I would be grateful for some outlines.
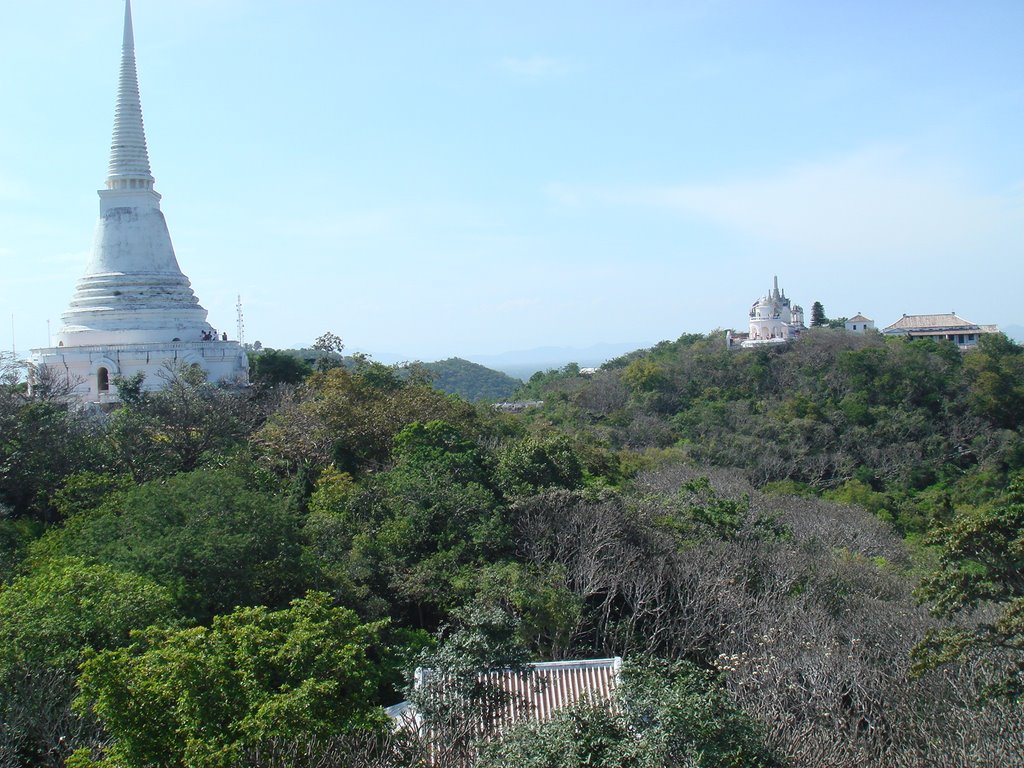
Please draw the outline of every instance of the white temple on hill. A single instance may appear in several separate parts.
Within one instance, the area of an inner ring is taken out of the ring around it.
[[[728,331],[726,335],[729,348],[746,348],[769,344],[785,343],[795,339],[804,328],[803,308],[791,302],[779,288],[777,276],[773,282],[773,288],[764,296],[753,303],[749,313],[749,331],[745,334]]]
[[[118,399],[113,377],[145,373],[144,389],[159,389],[164,385],[167,366],[198,366],[210,381],[244,386],[248,381],[248,360],[239,343],[221,335],[207,322],[207,311],[199,304],[190,283],[178,265],[149,164],[137,78],[130,0],[126,0],[120,76],[106,189],[99,190],[100,216],[88,265],[75,290],[54,347],[32,351],[36,383],[43,373],[72,387],[75,394],[85,402],[113,402]]]

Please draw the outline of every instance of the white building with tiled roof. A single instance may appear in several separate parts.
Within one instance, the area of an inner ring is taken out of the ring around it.
[[[874,329],[875,325],[874,321],[859,313],[845,321],[845,327],[847,331],[862,333],[870,329]]]
[[[996,325],[980,325],[960,317],[953,313],[943,314],[911,315],[904,314],[899,320],[883,329],[882,333],[888,335],[899,335],[914,338],[928,338],[952,341],[961,349],[967,349],[976,346],[981,336],[985,334],[1000,333]]]

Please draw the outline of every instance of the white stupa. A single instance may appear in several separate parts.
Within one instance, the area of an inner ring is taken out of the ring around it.
[[[201,367],[210,381],[244,385],[248,382],[248,358],[239,343],[216,333],[177,262],[150,168],[138,87],[130,0],[126,0],[121,68],[106,189],[99,190],[100,216],[88,265],[65,312],[56,347],[32,350],[35,369],[46,368],[48,374],[70,384],[84,402],[116,401],[117,394],[111,378],[143,372],[145,389],[158,389],[165,384],[167,364]]]

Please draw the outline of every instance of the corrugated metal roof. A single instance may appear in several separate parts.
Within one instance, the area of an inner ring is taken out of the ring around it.
[[[616,684],[621,658],[607,659],[540,663],[529,666],[525,674],[508,671],[489,673],[488,680],[512,694],[513,704],[506,724],[526,716],[547,720],[559,709],[572,704],[585,697],[608,701]]]
[[[498,712],[495,721],[502,726],[507,726],[522,718],[548,719],[559,709],[585,698],[609,701],[616,686],[622,662],[620,657],[613,658],[536,663],[528,665],[522,670],[501,670],[482,673],[480,679],[509,694],[510,700],[504,712]],[[397,721],[408,723],[415,719],[415,708],[407,701],[386,708],[385,713]],[[431,670],[417,670],[417,687],[431,675]]]

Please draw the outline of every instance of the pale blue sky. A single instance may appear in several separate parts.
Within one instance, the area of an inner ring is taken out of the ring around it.
[[[648,344],[685,333],[745,326],[746,310],[777,274],[788,295],[807,309],[819,299],[832,317],[864,312],[883,327],[905,313],[956,312],[979,323],[1020,324],[1024,246],[1024,2],[704,0],[665,2],[348,2],[337,0],[134,0],[133,5],[141,92],[153,170],[181,265],[215,326],[235,332],[235,296],[243,295],[247,341],[290,347],[332,329],[352,348],[425,359],[554,345],[585,346],[601,341]],[[46,343],[46,320],[56,329],[86,260],[106,169],[120,50],[121,0],[6,1],[0,31],[0,311],[4,328],[13,314],[19,350]]]

